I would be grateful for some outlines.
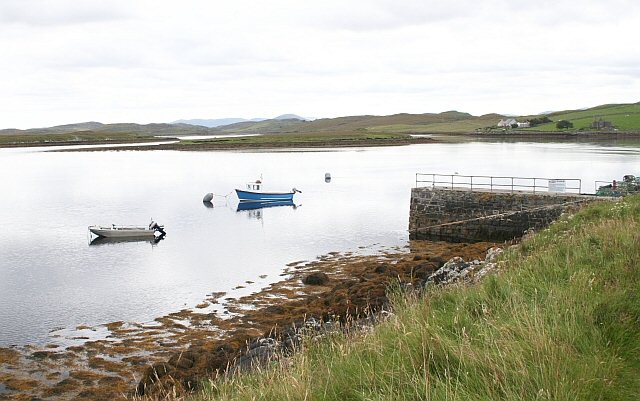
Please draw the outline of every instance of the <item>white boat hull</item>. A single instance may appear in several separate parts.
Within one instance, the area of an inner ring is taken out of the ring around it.
[[[89,226],[89,231],[99,236],[109,238],[120,238],[143,237],[154,237],[156,231],[146,227],[124,226]]]

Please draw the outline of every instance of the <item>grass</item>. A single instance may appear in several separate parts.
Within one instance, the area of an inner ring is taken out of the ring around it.
[[[185,139],[180,142],[180,145],[188,146],[208,144],[239,145],[237,146],[249,145],[288,144],[297,145],[327,143],[334,143],[338,145],[342,142],[353,142],[390,141],[407,140],[411,138],[409,135],[404,134],[382,133],[330,133],[301,134],[297,133],[285,134],[274,134],[254,136],[220,138],[205,140],[191,140]]]
[[[71,143],[84,143],[132,142],[158,141],[158,138],[152,136],[129,133],[99,133],[88,131],[52,134],[29,134],[7,135],[0,135],[0,145],[11,146],[42,144]]]
[[[572,122],[575,127],[569,131],[582,130],[590,130],[590,126],[594,119],[602,118],[603,120],[612,122],[615,128],[621,131],[636,131],[640,130],[640,104],[635,104],[613,105],[608,105],[600,106],[586,110],[574,111],[569,111],[549,114],[549,116],[554,122],[534,127],[532,130],[539,131],[559,131],[556,127],[556,121],[561,120],[566,120]]]
[[[472,132],[477,129],[488,127],[496,125],[500,118],[490,114],[490,116],[475,117],[459,121],[445,122],[422,124],[401,124],[382,126],[374,126],[367,129],[372,132],[384,132],[407,133],[413,134],[428,133],[467,133]]]
[[[592,205],[571,218],[565,218],[505,253],[499,274],[489,276],[478,285],[432,288],[420,297],[397,294],[394,301],[395,317],[371,330],[354,336],[335,335],[306,343],[305,349],[289,361],[258,372],[212,382],[205,393],[194,396],[193,400],[552,400],[637,400],[640,388],[640,198],[636,196],[615,202]]]

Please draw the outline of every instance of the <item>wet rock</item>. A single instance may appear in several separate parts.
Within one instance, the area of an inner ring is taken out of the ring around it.
[[[388,270],[388,265],[384,264],[381,264],[377,266],[376,267],[374,270],[375,273],[379,274],[383,274],[387,272]]]
[[[488,250],[486,255],[485,262],[494,262],[498,256],[499,256],[503,253],[503,249],[499,247],[493,247]]]
[[[254,348],[250,350],[244,355],[239,358],[229,370],[229,374],[235,374],[239,372],[245,372],[260,367],[265,366],[273,360],[277,359],[277,353],[279,348],[275,346],[267,345]]]
[[[305,276],[302,280],[302,282],[306,285],[325,285],[329,282],[329,278],[326,273],[320,272],[314,272]]]
[[[482,267],[482,268],[477,271],[473,277],[473,281],[476,282],[480,280],[485,276],[495,270],[497,266],[496,263],[485,263]]]
[[[428,278],[426,282],[432,282],[435,284],[449,284],[459,279],[462,272],[472,264],[465,262],[460,256],[452,258]]]
[[[427,259],[432,263],[438,268],[442,267],[445,263],[445,261],[442,257],[438,256],[431,256]]]

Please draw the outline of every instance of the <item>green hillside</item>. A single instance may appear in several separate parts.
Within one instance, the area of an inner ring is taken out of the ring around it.
[[[573,131],[579,130],[584,131],[591,131],[591,124],[596,120],[600,119],[611,122],[614,128],[620,131],[640,131],[640,102],[633,104],[620,104],[604,105],[582,110],[573,110],[551,113],[547,115],[553,122],[531,128],[528,130],[543,131],[561,131],[556,128],[556,122],[560,120],[565,120],[573,123]],[[521,117],[521,119],[526,121],[527,117]]]

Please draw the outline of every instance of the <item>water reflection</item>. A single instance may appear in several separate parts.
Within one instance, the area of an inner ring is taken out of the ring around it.
[[[237,211],[253,210],[258,209],[273,207],[284,206],[290,206],[294,208],[294,210],[298,206],[294,204],[292,200],[285,200],[283,201],[251,201],[239,202],[237,207]]]
[[[263,216],[263,209],[267,208],[278,207],[290,207],[294,209],[302,205],[296,205],[293,201],[289,200],[283,201],[251,201],[239,202],[236,209],[236,212],[244,213],[250,218],[261,220]]]
[[[143,237],[129,237],[119,238],[97,237],[91,239],[89,245],[94,246],[113,245],[117,244],[135,242],[147,242],[154,246],[155,246],[161,241],[165,238],[166,234],[162,234],[153,238]]]

